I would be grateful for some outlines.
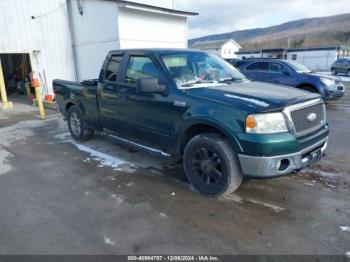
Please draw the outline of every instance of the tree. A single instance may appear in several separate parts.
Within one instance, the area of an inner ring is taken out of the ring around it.
[[[294,40],[292,43],[292,47],[295,48],[301,47],[304,43],[305,41],[306,40],[302,38],[298,40]]]

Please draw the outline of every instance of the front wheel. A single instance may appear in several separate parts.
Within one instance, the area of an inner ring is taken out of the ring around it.
[[[93,135],[94,131],[95,130],[89,127],[88,127],[86,123],[83,119],[80,112],[79,112],[75,106],[71,106],[68,110],[68,112],[67,117],[69,130],[73,138],[78,141],[84,141],[90,139]]]
[[[195,189],[204,195],[213,197],[232,193],[239,187],[242,182],[242,175],[236,155],[226,138],[218,134],[212,133],[207,133],[203,134],[200,134],[191,139],[186,146],[184,154],[184,166],[187,177]]]

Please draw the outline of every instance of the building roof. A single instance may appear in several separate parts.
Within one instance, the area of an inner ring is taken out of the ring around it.
[[[260,51],[240,51],[238,52],[234,53],[236,54],[259,54],[262,52]]]
[[[261,52],[265,53],[269,53],[282,52],[287,51],[287,49],[281,48],[272,48],[270,49],[262,49]]]
[[[341,48],[337,46],[333,46],[331,47],[321,47],[305,48],[292,48],[288,49],[288,52],[296,52],[311,51],[328,50],[338,50]]]
[[[190,48],[199,49],[219,49],[225,44],[230,41],[232,42],[240,48],[242,47],[237,43],[237,42],[232,39],[225,39],[223,40],[209,41],[197,42],[190,46]]]
[[[118,0],[109,0],[117,2],[120,7],[132,8],[142,10],[149,11],[154,10],[152,11],[157,11],[162,13],[175,15],[186,16],[195,16],[199,14],[200,13],[186,11],[180,10],[172,9],[161,7],[145,4],[130,1]]]

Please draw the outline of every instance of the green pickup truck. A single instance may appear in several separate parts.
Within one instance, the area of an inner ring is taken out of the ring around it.
[[[128,142],[141,148],[183,161],[184,169],[189,180],[197,191],[208,196],[217,196],[231,193],[240,186],[243,176],[269,178],[289,174],[319,161],[324,154],[327,144],[329,132],[323,101],[318,94],[282,86],[250,81],[229,64],[215,55],[200,51],[183,49],[137,49],[112,51],[107,55],[98,79],[75,82],[60,80],[53,80],[53,86],[59,108],[67,121],[70,132],[74,139],[81,141],[91,138],[95,130],[105,133],[117,139]]]

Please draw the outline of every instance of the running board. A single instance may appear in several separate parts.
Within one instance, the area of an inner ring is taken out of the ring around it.
[[[158,154],[165,157],[171,157],[171,154],[169,154],[157,149],[143,145],[129,140],[119,137],[118,136],[107,133],[104,132],[103,134],[107,136],[117,140],[121,142],[123,142],[134,146],[145,150],[150,152]]]

